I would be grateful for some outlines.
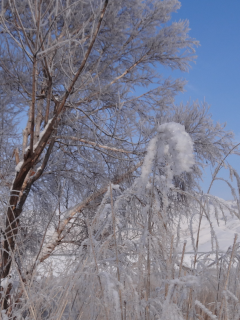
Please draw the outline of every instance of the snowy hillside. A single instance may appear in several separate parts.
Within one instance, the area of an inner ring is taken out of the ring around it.
[[[219,248],[219,252],[226,252],[230,246],[232,246],[235,234],[238,234],[238,238],[237,242],[240,242],[240,220],[237,216],[237,206],[235,202],[231,201],[225,201],[221,199],[221,203],[224,205],[223,212],[219,211],[217,216],[216,214],[213,205],[209,205],[209,220],[203,215],[201,223],[198,250],[199,254],[211,252],[216,249],[216,242],[212,238],[211,229],[209,221],[210,220],[213,229],[217,239]],[[187,242],[186,246],[185,263],[190,264],[192,259],[194,250],[192,242],[192,238],[193,235],[194,243],[196,243],[199,223],[199,215],[195,215],[192,221],[192,235],[190,229],[190,219],[184,218],[181,224],[181,244],[180,251],[182,246],[183,241],[186,240]],[[231,213],[227,208],[227,207],[231,209]]]

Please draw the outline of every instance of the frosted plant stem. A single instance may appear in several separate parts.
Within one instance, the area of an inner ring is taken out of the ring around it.
[[[219,164],[215,171],[212,179],[208,190],[207,193],[208,195],[209,193],[217,175],[222,166],[222,165],[226,159],[232,152],[235,149],[240,145],[240,143],[239,143],[235,145],[227,154],[222,160]]]
[[[194,289],[190,288],[189,296],[187,304],[187,316],[186,320],[190,319],[189,318],[189,310],[191,310],[192,296],[192,292],[193,290]]]
[[[183,261],[185,252],[185,248],[186,248],[187,241],[185,239],[183,248],[182,253],[181,260],[179,268],[179,278],[181,275],[181,273]]]
[[[101,290],[103,299],[104,299],[104,294],[102,285],[101,280],[99,274],[99,269],[98,267],[96,255],[92,239],[92,233],[91,228],[88,222],[87,221],[87,225],[89,230],[89,236],[92,249],[94,260],[96,268],[98,274],[97,275],[99,281],[100,289]],[[106,316],[106,320],[109,320],[108,311],[104,300],[103,302]]]
[[[15,265],[20,281],[22,288],[26,296],[26,297],[30,304],[30,309],[32,316],[34,319],[35,320],[37,319],[36,314],[34,307],[31,302],[29,298],[29,296],[27,292],[26,287],[22,279],[22,276],[19,271],[17,264],[15,260],[15,256],[13,253],[12,257],[13,255],[13,260],[12,260]]]
[[[119,264],[118,251],[117,247],[116,232],[116,225],[115,227],[116,222],[114,208],[113,204],[112,189],[112,185],[110,182],[110,190],[111,204],[112,218],[113,228],[113,232],[115,247],[116,258],[117,268],[117,275],[119,284],[120,286],[120,275]],[[119,296],[121,312],[121,319],[123,320],[123,310],[122,299],[122,295],[120,287],[119,288]]]
[[[199,242],[200,231],[202,218],[203,216],[203,210],[201,206],[200,208],[200,215],[198,229],[197,233],[196,246],[196,250],[194,258],[194,270],[195,268],[196,263],[197,259],[197,255]]]
[[[227,287],[228,281],[229,276],[234,254],[236,243],[238,235],[236,234],[235,233],[234,241],[232,249],[231,256],[228,267],[227,275],[225,281],[223,290],[225,291]],[[221,320],[224,304],[224,302],[222,298],[221,305],[221,306],[219,314],[219,320]]]
[[[229,320],[228,309],[228,305],[227,296],[226,293],[224,298],[225,310],[225,319],[228,320]]]
[[[171,241],[171,246],[170,250],[169,259],[167,260],[168,270],[167,280],[171,278],[172,262],[173,245],[174,240],[174,236],[172,236]],[[165,285],[165,299],[167,295],[168,293],[168,289],[169,285],[167,282]]]
[[[220,282],[221,278],[222,266],[223,262],[221,259],[220,269],[219,269],[217,274],[218,276],[218,284],[217,291],[216,302],[215,311],[216,309],[216,314],[218,314],[218,309],[219,311],[218,306],[218,299],[220,287]]]
[[[181,275],[182,266],[185,252],[185,250],[187,241],[185,239],[183,248],[182,252],[181,261],[179,268],[179,279]],[[186,319],[188,320],[189,315],[189,311],[192,299],[192,288],[191,288],[189,293],[189,297],[187,305],[187,317]]]
[[[212,312],[205,307],[200,301],[196,300],[195,303],[195,305],[199,307],[210,319],[217,320],[217,317],[213,314],[212,313]]]
[[[235,149],[240,145],[240,143],[239,143],[235,145],[227,154],[221,161],[215,171],[211,181],[208,189],[207,194],[209,194],[212,187],[213,183],[215,180],[218,173],[221,168],[222,165],[226,159],[232,152]],[[201,207],[200,216],[198,230],[197,234],[196,247],[196,253],[194,259],[194,269],[195,267],[197,257],[198,245],[199,241],[199,237],[201,225],[201,223],[204,209],[203,211]],[[205,208],[205,203],[204,206]]]
[[[151,274],[151,269],[150,256],[150,252],[151,238],[150,240],[152,225],[151,227],[152,219],[152,214],[153,198],[153,194],[154,184],[156,169],[156,156],[155,154],[154,165],[154,173],[152,181],[150,204],[150,206],[148,214],[148,236],[147,255],[147,283],[146,296],[147,304],[145,312],[146,320],[149,320],[150,318],[150,309],[148,303],[149,297],[150,299],[151,287],[151,278],[150,280]]]
[[[150,234],[148,231],[148,237],[147,254],[147,281],[146,296],[147,304],[146,308],[145,313],[146,320],[149,320],[150,318],[148,302],[150,295],[150,284],[151,286],[150,279],[151,272],[150,261]],[[150,216],[149,219],[150,221]]]

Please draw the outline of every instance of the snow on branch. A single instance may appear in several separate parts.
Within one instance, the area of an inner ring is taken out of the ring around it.
[[[215,315],[200,302],[201,301],[195,300],[195,305],[201,308],[205,313],[206,314],[212,319],[217,319],[217,316]]]
[[[160,137],[160,141],[164,144],[165,142],[165,148],[162,144],[162,150],[164,150],[164,154],[170,154],[172,159],[171,163],[174,174],[178,175],[185,171],[186,172],[190,172],[195,162],[194,158],[193,147],[193,142],[189,134],[185,131],[185,127],[178,123],[170,122],[159,126],[158,130]]]
[[[110,151],[122,153],[135,153],[133,152],[128,150],[116,148],[114,147],[103,145],[100,144],[96,142],[84,139],[73,136],[57,136],[54,138],[59,139],[63,139],[77,141],[87,144],[92,145],[92,146],[102,148]]]
[[[179,175],[183,172],[190,172],[195,162],[194,157],[193,142],[189,134],[185,130],[184,126],[178,123],[170,122],[171,123],[166,123],[159,126],[157,135],[149,142],[147,149],[147,153],[144,160],[142,167],[142,171],[141,175],[139,179],[137,179],[137,184],[143,188],[145,187],[148,181],[150,173],[151,173],[154,160],[164,163],[165,173],[166,187],[169,188],[172,186],[172,180],[175,175]]]

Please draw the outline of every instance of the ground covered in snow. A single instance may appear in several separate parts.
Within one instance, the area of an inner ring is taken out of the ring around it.
[[[240,242],[240,220],[237,216],[237,206],[235,202],[231,201],[225,201],[221,199],[220,202],[227,206],[225,207],[223,205],[223,212],[218,212],[217,216],[214,207],[211,203],[208,208],[208,220],[204,214],[201,222],[198,250],[199,254],[209,253],[216,250],[216,241],[214,241],[212,237],[213,233],[211,229],[214,231],[218,244],[220,254],[227,251],[229,247],[233,245],[234,237],[236,233],[238,236],[237,242]],[[185,257],[184,262],[189,265],[193,261],[194,251],[193,243],[192,238],[194,239],[194,243],[196,244],[198,228],[199,224],[199,213],[192,218],[192,233],[190,227],[191,223],[191,219],[183,218],[181,225],[181,241],[179,247],[179,252],[183,251],[182,250],[183,244],[185,240],[187,241],[185,253]],[[231,211],[226,208],[229,207]],[[210,221],[212,227],[210,227]]]

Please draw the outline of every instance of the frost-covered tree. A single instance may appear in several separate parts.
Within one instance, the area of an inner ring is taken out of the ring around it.
[[[158,88],[139,97],[133,96],[132,91],[136,85],[146,86],[157,77],[155,69],[157,63],[185,70],[193,56],[196,42],[188,37],[188,23],[184,21],[167,25],[171,13],[180,7],[178,1],[85,1],[1,1],[1,52],[2,90],[7,90],[13,104],[27,114],[22,119],[28,123],[23,131],[22,145],[12,184],[6,223],[2,273],[2,277],[8,275],[11,265],[10,252],[15,250],[15,237],[18,231],[19,219],[24,205],[34,184],[36,191],[41,194],[41,189],[50,189],[54,196],[63,193],[59,184],[72,180],[67,195],[62,194],[69,206],[85,198],[103,186],[110,180],[122,175],[123,168],[134,162],[143,148],[155,123],[150,114],[171,102],[175,93],[183,88],[183,84],[179,81],[165,80]],[[81,209],[77,206],[68,215],[70,220]],[[57,184],[55,176],[62,175],[62,181]],[[59,226],[57,242],[61,238],[62,228]],[[39,179],[43,181],[43,186],[36,185]]]
[[[27,283],[38,265],[46,260],[58,248],[75,251],[80,246],[85,250],[90,245],[83,246],[84,241],[89,238],[89,233],[96,232],[103,241],[112,230],[91,230],[90,224],[95,223],[96,213],[101,211],[101,204],[109,189],[109,182],[120,186],[119,194],[130,188],[143,162],[147,143],[159,135],[158,126],[168,122],[179,123],[173,126],[182,132],[183,124],[192,141],[196,159],[191,171],[187,168],[175,169],[175,175],[165,173],[167,168],[163,155],[159,159],[157,177],[168,176],[175,186],[186,192],[196,188],[201,166],[207,160],[214,164],[232,148],[232,135],[225,132],[221,125],[214,126],[205,106],[201,106],[197,103],[184,107],[174,106],[174,96],[183,89],[184,80],[163,79],[157,70],[158,65],[186,71],[194,57],[197,41],[188,37],[188,21],[170,22],[171,13],[180,8],[178,0],[97,0],[93,1],[87,0],[1,0],[0,39],[1,108],[0,112],[1,200],[2,240],[1,279],[8,280],[13,268],[22,279],[22,283]],[[176,204],[176,196],[165,190],[166,185],[162,185],[155,197],[168,215],[172,212],[170,202]],[[8,284],[2,292],[3,307],[7,309],[12,302],[9,297],[13,284]],[[35,261],[21,258],[28,253],[36,257]],[[154,89],[145,90],[153,82],[159,85]],[[137,95],[136,90],[144,87],[144,93]],[[149,172],[143,180],[153,179]],[[168,139],[171,132],[166,124],[166,129]],[[21,289],[17,300],[24,294]],[[16,125],[19,116],[22,120]],[[17,134],[23,128],[22,135]]]

